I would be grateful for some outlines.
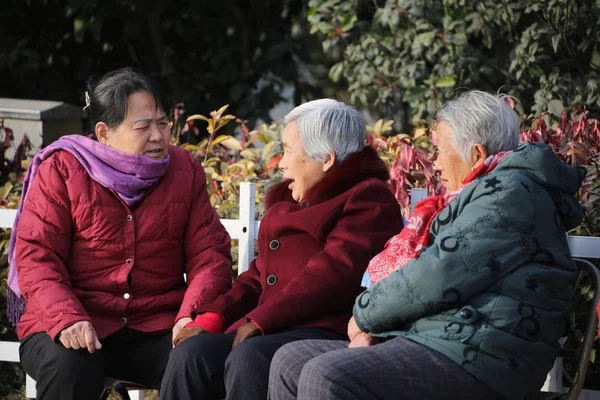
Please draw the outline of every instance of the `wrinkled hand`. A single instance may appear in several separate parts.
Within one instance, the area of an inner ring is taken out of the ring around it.
[[[175,347],[175,340],[185,325],[192,321],[192,319],[188,317],[184,317],[186,318],[180,318],[176,323],[172,330],[172,342]]]
[[[91,354],[103,347],[99,340],[92,324],[87,321],[80,321],[61,331],[58,338],[65,348],[77,350],[86,348]]]
[[[261,331],[251,320],[243,325],[238,329],[236,334],[234,338],[232,348],[234,348],[238,345],[243,341],[249,338],[262,335]]]
[[[192,327],[186,327],[182,328],[178,335],[177,335],[173,341],[174,347],[180,344],[185,340],[193,336],[195,336],[199,334],[209,334],[210,332],[202,328],[194,326],[190,326]]]
[[[348,324],[347,333],[350,340],[351,341],[353,341],[355,337],[361,333],[363,333],[358,326],[354,318],[355,317],[351,317]]]
[[[371,336],[371,335],[364,332],[360,332],[360,333],[356,335],[352,341],[350,343],[348,347],[351,348],[367,347],[370,346],[377,344],[381,342],[380,340]]]

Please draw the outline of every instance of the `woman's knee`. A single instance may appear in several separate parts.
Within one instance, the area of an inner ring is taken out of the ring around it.
[[[290,343],[281,347],[275,354],[270,367],[269,382],[269,390],[270,398],[274,400],[287,399],[294,399],[298,391],[298,382],[303,368],[308,359],[303,359],[302,354],[297,351],[297,346],[294,346],[294,343]]]
[[[274,382],[280,380],[297,382],[303,367],[310,359],[305,357],[306,354],[298,350],[298,343],[290,343],[281,347],[275,354],[271,363],[270,380]]]
[[[33,375],[37,381],[37,387],[41,394],[46,392],[51,393],[69,393],[99,396],[103,389],[104,375],[104,360],[100,353],[91,354],[86,350],[63,349],[62,351],[48,353],[43,355],[39,366]]]
[[[339,388],[339,383],[345,380],[340,378],[343,373],[339,368],[339,363],[334,361],[330,355],[325,354],[313,358],[304,365],[299,376],[297,383],[297,392],[300,398],[309,398],[313,396],[318,396],[318,398],[330,398]]]
[[[229,352],[230,344],[223,342],[222,338],[212,334],[201,334],[187,339],[171,350],[167,368],[188,368],[196,369],[204,366],[212,370],[220,364],[222,369],[225,360]]]
[[[247,339],[234,348],[230,353],[225,362],[225,368],[226,374],[238,373],[248,374],[259,369],[263,369],[270,364],[271,360],[264,352],[259,340]]]

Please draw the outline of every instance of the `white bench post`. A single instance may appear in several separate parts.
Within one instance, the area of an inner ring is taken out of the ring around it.
[[[240,226],[238,248],[238,275],[248,270],[250,262],[254,259],[255,238],[257,234],[256,230],[255,209],[255,195],[256,187],[254,183],[244,182],[240,184],[239,207],[239,220]]]
[[[420,188],[414,188],[410,190],[410,207],[411,213],[415,208],[416,204],[420,201],[428,197],[428,189]]]

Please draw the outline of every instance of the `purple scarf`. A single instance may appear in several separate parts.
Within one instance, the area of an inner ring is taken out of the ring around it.
[[[37,153],[34,157],[26,173],[23,185],[21,198],[10,239],[9,248],[8,303],[8,317],[15,327],[24,310],[24,300],[18,285],[15,248],[17,227],[29,188],[35,178],[39,165],[55,152],[61,150],[67,151],[76,157],[93,180],[105,187],[112,190],[130,207],[134,206],[141,201],[146,192],[165,174],[168,168],[170,159],[168,155],[164,160],[160,161],[143,156],[127,154],[83,136],[77,135],[68,135],[61,138]]]

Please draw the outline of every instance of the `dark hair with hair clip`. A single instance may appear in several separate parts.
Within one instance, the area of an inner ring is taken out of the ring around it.
[[[156,86],[151,79],[129,67],[110,72],[105,75],[97,82],[88,81],[86,95],[86,105],[84,109],[88,114],[92,132],[94,132],[97,122],[103,122],[113,129],[120,125],[125,120],[127,113],[127,99],[132,94],[145,91],[151,93],[154,98],[157,108],[162,108],[159,92]]]

